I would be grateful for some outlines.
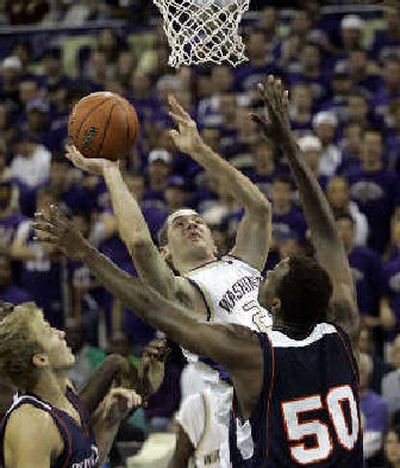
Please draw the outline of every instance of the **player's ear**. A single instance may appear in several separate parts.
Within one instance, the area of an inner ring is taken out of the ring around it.
[[[49,365],[48,355],[41,353],[38,353],[33,356],[32,361],[35,366],[36,367],[41,368],[48,367]]]

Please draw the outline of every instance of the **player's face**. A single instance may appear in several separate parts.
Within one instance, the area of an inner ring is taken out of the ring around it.
[[[67,369],[73,366],[75,362],[75,358],[71,350],[67,345],[65,338],[65,332],[64,332],[52,327],[44,318],[42,313],[39,310],[32,324],[32,328],[38,342],[43,349],[46,360],[46,364],[53,370]]]
[[[393,466],[397,466],[400,462],[400,440],[398,436],[395,431],[390,431],[387,435],[385,443],[385,452],[388,460]]]
[[[285,258],[272,270],[268,271],[266,278],[264,282],[261,286],[259,292],[259,299],[261,304],[269,310],[273,315],[279,311],[279,309],[276,305],[276,299],[278,299],[277,292],[280,284],[285,275],[288,273],[290,267],[289,264],[289,258]]]
[[[192,255],[202,254],[204,255],[213,254],[215,247],[211,232],[203,219],[197,214],[178,216],[173,220],[168,228],[168,247],[173,259],[191,252]]]

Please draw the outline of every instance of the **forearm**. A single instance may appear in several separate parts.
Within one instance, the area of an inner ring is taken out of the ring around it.
[[[114,441],[117,435],[120,423],[110,426],[104,422],[104,421],[100,415],[97,421],[93,424],[93,429],[97,446],[99,451],[99,459],[100,465],[107,462],[106,461]]]
[[[151,235],[138,203],[132,195],[126,185],[118,168],[110,167],[104,171],[104,178],[111,197],[112,205],[117,222],[119,232],[122,239],[130,250],[137,240],[141,241],[144,239],[151,241]]]
[[[247,210],[252,211],[263,210],[269,207],[269,202],[261,192],[256,185],[253,184],[248,177],[247,177],[216,153],[203,142],[197,145],[191,156],[195,160],[204,167],[208,175],[217,178],[219,183],[225,187],[238,203]]]
[[[121,370],[121,357],[116,355],[112,355],[107,357],[105,361],[100,366],[90,378],[84,389],[80,393],[80,398],[87,408],[90,414],[93,413],[109,391],[115,378],[117,377]]]

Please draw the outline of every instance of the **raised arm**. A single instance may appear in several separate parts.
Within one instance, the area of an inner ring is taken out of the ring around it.
[[[270,203],[256,186],[245,176],[205,144],[199,133],[195,122],[190,116],[178,103],[173,96],[169,96],[170,114],[178,126],[178,130],[172,130],[170,134],[176,146],[183,152],[188,154],[212,176],[217,178],[219,184],[227,188],[231,194],[240,205],[244,207],[245,213],[238,229],[236,244],[231,252],[259,270],[263,269],[268,252],[271,236],[271,208]]]
[[[259,91],[266,104],[269,121],[255,115],[252,118],[257,122],[267,138],[271,139],[280,145],[288,161],[290,169],[298,187],[302,206],[311,234],[311,238],[319,263],[329,274],[333,283],[332,314],[331,320],[341,325],[353,339],[358,335],[359,323],[359,315],[356,300],[355,288],[348,259],[337,231],[333,215],[327,200],[317,180],[303,158],[291,131],[288,114],[288,92],[283,90],[280,80],[269,76],[265,85],[259,85]]]
[[[91,159],[85,158],[73,147],[68,147],[67,157],[73,162],[75,166],[95,174],[104,176],[105,181],[110,194],[113,208],[117,223],[120,236],[128,248],[140,277],[144,283],[150,285],[166,297],[172,298],[187,294],[190,298],[193,292],[189,284],[177,278],[161,256],[151,237],[148,227],[138,204],[126,185],[119,168],[118,162],[111,161],[104,159]]]

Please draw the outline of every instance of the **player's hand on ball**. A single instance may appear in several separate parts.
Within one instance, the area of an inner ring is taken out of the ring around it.
[[[75,167],[95,175],[104,175],[105,168],[114,167],[118,169],[119,165],[118,161],[112,161],[107,159],[95,158],[86,158],[77,150],[75,146],[71,145],[66,145],[66,157],[73,163]]]
[[[282,143],[287,140],[290,134],[290,126],[288,109],[289,105],[288,96],[288,91],[283,89],[282,84],[280,79],[270,75],[267,78],[265,83],[258,83],[258,91],[265,104],[268,115],[268,119],[255,114],[251,114],[252,120],[257,123],[257,124],[267,138],[269,138],[278,143]]]
[[[41,234],[36,237],[36,241],[46,242],[51,244],[62,250],[65,255],[71,259],[78,260],[82,260],[86,252],[87,242],[82,235],[78,228],[70,221],[65,217],[55,205],[51,205],[48,209],[35,213],[35,221],[32,227]]]
[[[179,150],[192,156],[196,156],[196,151],[199,146],[204,143],[198,131],[196,123],[177,101],[175,97],[171,95],[168,96],[168,101],[170,109],[169,114],[178,127],[178,130],[171,130],[169,133],[175,145]]]
[[[135,409],[142,405],[142,397],[133,390],[119,387],[121,388],[114,388],[110,391],[101,404],[103,412],[103,421],[109,426],[114,426],[119,423],[124,419]]]

